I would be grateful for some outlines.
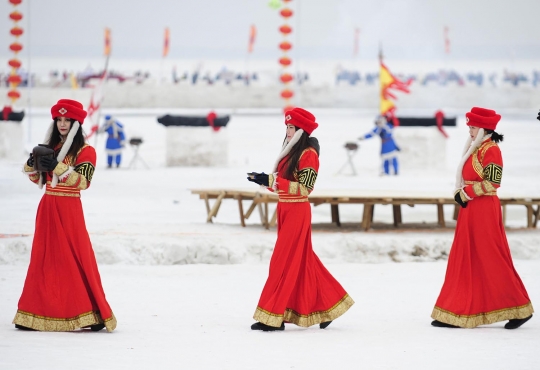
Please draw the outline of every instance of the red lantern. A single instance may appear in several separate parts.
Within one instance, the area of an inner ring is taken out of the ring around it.
[[[14,68],[18,68],[20,67],[22,63],[18,60],[16,59],[12,59],[8,61],[9,66],[13,67]]]
[[[10,46],[10,50],[11,50],[16,53],[22,50],[22,48],[23,48],[21,44],[17,43],[12,43]]]
[[[280,76],[280,80],[284,83],[287,83],[292,81],[293,80],[293,76],[291,74],[285,73]]]
[[[21,20],[23,18],[22,14],[16,11],[10,13],[9,18],[16,22]]]
[[[284,51],[290,50],[292,48],[292,44],[286,41],[283,42],[279,44],[279,48]]]
[[[290,110],[294,109],[296,107],[289,105],[285,106],[283,109],[283,113],[285,113]]]
[[[292,1],[293,0],[281,0],[285,3]]]
[[[284,66],[288,66],[292,64],[292,60],[290,58],[286,57],[283,57],[279,59],[279,63]]]
[[[284,34],[288,34],[292,32],[292,28],[291,27],[287,25],[284,25],[279,28],[280,32]]]
[[[16,85],[20,84],[22,80],[20,76],[18,75],[10,75],[7,80],[9,83],[16,84]]]
[[[281,10],[280,13],[282,17],[287,18],[291,17],[293,14],[292,10],[289,9],[289,8],[285,8]]]
[[[289,99],[293,97],[294,93],[290,90],[286,89],[281,92],[281,97],[285,99]]]
[[[9,0],[10,3],[15,6],[21,4],[22,2],[22,0]]]
[[[8,97],[15,100],[15,99],[19,99],[21,95],[20,94],[19,92],[15,90],[12,90],[7,93],[7,95]]]
[[[21,36],[23,33],[23,29],[18,27],[15,27],[11,29],[10,32],[13,36]]]

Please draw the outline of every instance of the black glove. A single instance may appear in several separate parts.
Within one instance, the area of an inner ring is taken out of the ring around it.
[[[269,185],[269,176],[263,172],[263,173],[258,174],[258,173],[254,175],[254,178],[248,177],[247,179],[252,182],[254,182],[260,185],[262,185],[268,187]]]
[[[540,122],[540,110],[537,117],[537,121],[538,119]]]
[[[464,202],[461,198],[460,192],[463,190],[461,190],[457,192],[456,193],[454,197],[454,198],[457,204],[458,203],[462,208],[466,208],[467,206],[467,202]]]
[[[46,171],[53,171],[56,167],[59,162],[58,162],[56,158],[46,157],[41,157],[40,160],[40,164],[42,168],[46,169]]]
[[[33,153],[30,153],[29,157],[27,161],[28,162],[26,162],[29,167],[34,167],[34,160]]]

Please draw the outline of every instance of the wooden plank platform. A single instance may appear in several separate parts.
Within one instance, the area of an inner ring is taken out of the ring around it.
[[[459,207],[451,196],[443,196],[439,193],[419,192],[392,192],[349,190],[342,190],[326,191],[316,191],[308,197],[309,202],[316,206],[326,204],[330,205],[331,222],[337,226],[341,226],[339,211],[339,204],[363,204],[363,211],[361,224],[364,231],[370,230],[376,205],[392,205],[393,217],[393,227],[398,228],[403,226],[402,213],[402,206],[414,207],[416,205],[434,205],[439,227],[446,227],[443,209],[443,205],[454,205],[454,221],[458,217]],[[245,220],[251,216],[256,207],[262,224],[267,229],[276,223],[276,212],[269,216],[269,203],[278,203],[278,195],[265,190],[233,189],[191,189],[191,193],[197,195],[204,200],[207,212],[207,222],[211,223],[216,216],[224,199],[237,199],[241,226],[246,227]],[[503,222],[506,222],[506,213],[507,205],[521,205],[526,207],[527,228],[536,228],[540,217],[540,198],[512,197],[500,197],[503,213]],[[244,212],[244,201],[250,202],[248,209]],[[210,200],[215,200],[214,204],[210,206]]]

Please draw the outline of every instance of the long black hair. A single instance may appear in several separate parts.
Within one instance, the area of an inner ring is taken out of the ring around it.
[[[493,130],[485,130],[486,135],[487,134],[491,134],[491,140],[495,142],[496,143],[502,142],[504,139],[504,135],[498,133]]]
[[[85,137],[82,128],[82,124],[77,131],[74,137],[73,141],[69,150],[65,157],[70,156],[74,158],[82,147],[85,145]],[[51,134],[48,141],[48,146],[54,150],[61,141],[61,135],[57,124],[58,118],[54,118],[53,128]],[[71,122],[70,130],[75,121],[71,119],[68,120]],[[55,156],[59,155],[56,151]]]
[[[310,147],[314,148],[319,156],[320,150],[320,146],[317,139],[315,137],[311,137],[304,131],[301,136],[298,142],[292,148],[288,155],[287,165],[285,173],[285,178],[291,181],[295,181],[294,175],[297,170],[299,160],[301,155],[304,150]],[[295,130],[296,132],[299,128],[295,126]],[[285,135],[284,144],[287,138]]]

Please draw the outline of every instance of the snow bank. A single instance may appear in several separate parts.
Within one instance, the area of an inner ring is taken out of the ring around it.
[[[240,237],[235,234],[235,227],[224,227],[233,236],[216,235],[211,232],[192,235],[127,235],[123,236],[90,234],[97,260],[101,264],[146,265],[222,264],[249,264],[268,263],[273,250],[276,237],[275,231],[261,231],[256,227],[252,227]],[[427,232],[351,233],[331,233],[313,232],[313,248],[324,263],[375,263],[398,262],[427,262],[447,259],[453,239],[453,232]],[[540,239],[537,231],[512,231],[507,234],[513,258],[528,260],[540,259]],[[28,265],[32,240],[32,236],[25,237],[0,239],[0,265]],[[219,225],[208,225],[209,228],[220,228]]]
[[[4,121],[0,121],[0,159],[12,160],[16,160],[20,158],[23,153],[23,130],[21,122]]]
[[[218,131],[214,131],[206,127],[196,127],[168,126],[166,129],[166,163],[168,167],[181,166],[223,166],[228,164],[228,149],[227,128],[222,128]]]

